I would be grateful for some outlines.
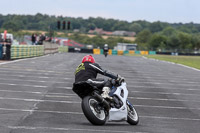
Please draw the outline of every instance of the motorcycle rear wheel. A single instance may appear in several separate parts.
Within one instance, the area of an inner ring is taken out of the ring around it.
[[[87,96],[83,98],[82,103],[82,109],[84,114],[89,121],[94,125],[104,125],[107,119],[107,117],[105,111],[99,104],[99,103],[94,97],[90,96]]]

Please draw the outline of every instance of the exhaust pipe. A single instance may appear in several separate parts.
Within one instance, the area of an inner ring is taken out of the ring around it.
[[[93,96],[95,97],[98,102],[103,103],[103,104],[108,111],[110,110],[110,106],[108,102],[102,97],[97,93],[95,92],[93,92]]]

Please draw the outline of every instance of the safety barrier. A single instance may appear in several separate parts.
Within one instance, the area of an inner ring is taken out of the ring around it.
[[[156,53],[156,51],[149,51],[149,55],[155,55]]]
[[[147,51],[140,51],[141,55],[148,55],[149,52]]]
[[[109,49],[108,54],[111,55],[135,55],[133,54],[147,55],[152,54],[150,55],[155,54],[157,53],[154,51],[137,51],[131,50],[127,51],[129,50],[124,51],[120,50],[115,50]],[[103,49],[93,49],[93,54],[103,54]]]
[[[63,53],[67,53],[69,50],[68,46],[59,46],[58,49],[58,51]]]
[[[123,55],[124,54],[125,55],[129,54],[129,51],[124,51]]]
[[[118,51],[116,50],[112,50],[112,55],[117,55],[118,53]]]
[[[100,54],[101,53],[100,49],[93,49],[93,54]]]
[[[44,54],[46,55],[47,54],[58,53],[59,50],[58,49],[59,45],[55,43],[46,42],[42,43],[44,44]]]
[[[130,55],[134,55],[135,53],[135,51],[131,50],[129,52]]]
[[[31,57],[40,56],[44,55],[44,46],[30,45],[11,45],[11,59],[26,58]]]
[[[135,54],[141,54],[141,52],[139,51],[135,51]]]
[[[0,45],[0,59],[4,58],[3,57],[3,47],[1,43]]]
[[[119,50],[117,51],[117,55],[123,55],[123,52],[125,51]]]

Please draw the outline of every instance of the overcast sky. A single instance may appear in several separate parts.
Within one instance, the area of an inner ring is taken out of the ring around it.
[[[146,20],[151,22],[158,21],[174,23],[180,23],[178,22],[187,23],[192,22],[196,23],[200,23],[200,0],[0,0],[0,14],[6,15],[7,14],[31,14],[33,15],[37,13],[60,16],[81,17],[85,18],[92,17],[97,17],[99,16],[105,18],[112,18],[116,19],[129,21],[129,22],[137,20]]]

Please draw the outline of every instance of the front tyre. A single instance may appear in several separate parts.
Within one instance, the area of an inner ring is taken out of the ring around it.
[[[139,122],[139,117],[136,111],[132,105],[127,102],[127,109],[128,113],[127,118],[127,122],[132,125],[137,125]]]
[[[100,107],[100,103],[93,97],[91,96],[87,96],[83,98],[82,103],[82,108],[83,112],[86,117],[92,124],[97,125],[104,125],[107,119],[107,117],[104,109],[101,105]]]

